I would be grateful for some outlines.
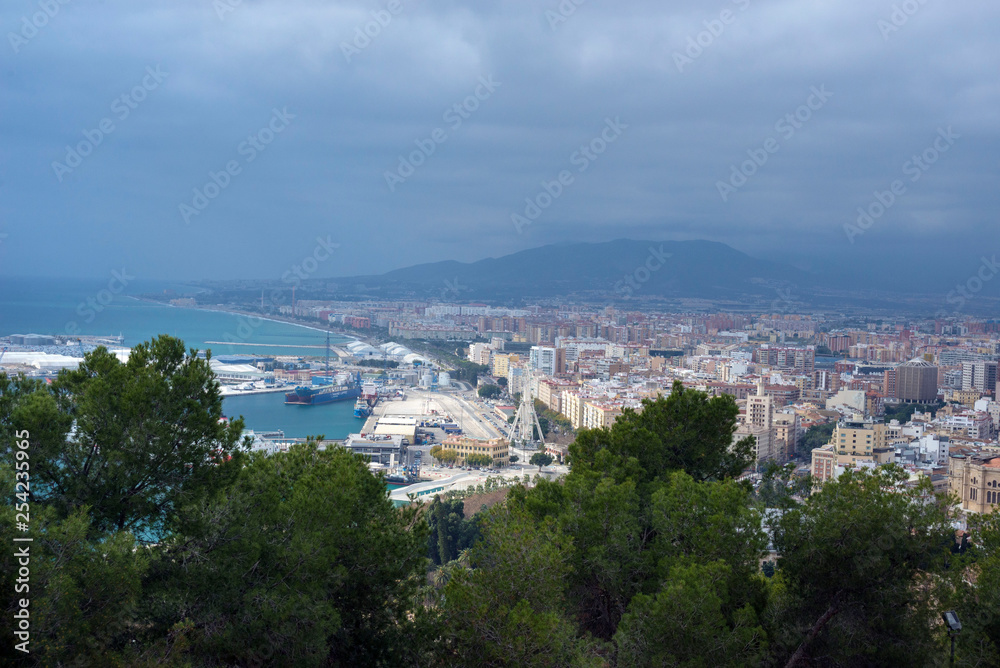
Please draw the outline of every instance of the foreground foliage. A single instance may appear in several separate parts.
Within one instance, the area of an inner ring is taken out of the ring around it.
[[[0,650],[3,665],[138,666],[941,666],[949,643],[939,620],[942,610],[957,609],[965,627],[957,642],[958,666],[997,666],[1000,646],[1000,517],[977,517],[970,542],[955,543],[949,499],[935,497],[927,481],[914,485],[900,468],[851,471],[807,495],[776,468],[755,492],[735,480],[751,461],[750,440],[734,443],[736,403],[675,386],[672,396],[647,402],[642,413],[627,411],[611,429],[582,430],[568,452],[573,470],[561,481],[527,480],[470,518],[461,498],[442,498],[420,507],[393,508],[381,478],[371,475],[363,458],[308,442],[276,456],[249,455],[239,443],[240,422],[221,422],[221,397],[207,364],[166,336],[136,349],[124,364],[101,349],[51,385],[0,376],[0,540],[11,546],[16,532],[14,430],[31,432],[31,591],[14,594],[19,565],[11,550],[0,551],[0,607],[10,620],[21,597],[31,598],[31,655],[17,653],[9,631]]]

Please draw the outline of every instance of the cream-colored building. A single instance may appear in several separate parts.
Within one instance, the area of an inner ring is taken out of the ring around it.
[[[771,429],[774,413],[773,397],[765,395],[763,381],[758,384],[757,395],[747,396],[746,403],[746,421],[748,425],[759,427],[766,429]]]
[[[595,400],[589,400],[584,402],[582,427],[587,429],[610,428],[614,423],[617,418],[622,412],[622,407],[620,403],[603,402]]]
[[[779,413],[774,415],[773,424],[773,437],[777,444],[777,448],[783,451],[785,460],[792,459],[796,454],[797,445],[802,434],[801,423],[798,413]]]
[[[509,378],[509,369],[510,363],[519,361],[519,356],[515,354],[499,353],[494,353],[492,360],[492,374],[496,377]]]
[[[811,471],[813,477],[821,483],[838,476],[840,472],[847,468],[869,465],[877,466],[892,463],[895,459],[895,449],[886,444],[887,425],[869,420],[855,420],[838,422],[831,438],[831,443],[812,450]]]
[[[565,390],[574,386],[571,382],[567,381],[548,378],[544,378],[539,381],[537,398],[547,406],[552,411],[565,414],[563,410],[563,395]]]
[[[767,428],[746,424],[740,424],[734,434],[733,439],[734,444],[740,440],[749,436],[754,438],[754,449],[756,462],[761,463],[768,461],[775,461],[780,463],[784,461],[782,456],[775,452],[775,444],[772,438],[772,430]]]
[[[831,441],[839,454],[847,454],[872,456],[876,449],[884,449],[886,445],[886,424],[869,421],[844,421],[839,423],[835,429]]]
[[[466,437],[445,439],[442,443],[442,448],[454,450],[459,454],[460,462],[464,464],[466,457],[472,454],[480,454],[490,456],[496,466],[505,467],[509,465],[509,446],[507,441],[500,439],[479,440]]]
[[[583,422],[583,409],[586,399],[577,390],[562,390],[562,414],[566,416],[574,429],[581,429]]]
[[[975,404],[983,395],[983,393],[974,389],[968,390],[956,390],[951,393],[951,400],[955,402],[960,403],[970,408],[974,408]]]
[[[952,455],[949,460],[950,490],[961,499],[961,505],[964,510],[972,512],[987,513],[1000,506],[1000,453],[975,455]]]

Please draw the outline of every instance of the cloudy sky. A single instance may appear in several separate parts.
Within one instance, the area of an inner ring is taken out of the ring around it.
[[[742,0],[647,2],[489,0],[473,2],[258,0],[4,0],[0,12],[3,94],[0,100],[0,275],[106,276],[123,267],[143,278],[277,277],[305,257],[319,257],[317,277],[372,273],[434,259],[475,260],[554,242],[635,239],[712,239],[759,257],[782,260],[816,271],[844,271],[919,258],[945,266],[959,279],[974,271],[983,252],[996,252],[1000,135],[1000,5],[990,0]],[[875,215],[858,226],[859,206]]]

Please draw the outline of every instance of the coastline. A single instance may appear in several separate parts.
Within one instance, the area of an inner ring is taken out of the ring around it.
[[[350,340],[361,340],[356,336],[304,323],[299,321],[278,316],[266,316],[233,308],[229,308],[217,306],[210,307],[202,306],[178,306],[151,299],[132,296],[128,297],[145,303],[158,305],[164,307],[185,310],[195,310],[235,315],[283,324],[286,324],[324,333],[332,333]]]

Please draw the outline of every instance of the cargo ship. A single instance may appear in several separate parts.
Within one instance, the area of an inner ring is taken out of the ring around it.
[[[347,399],[360,397],[360,388],[356,380],[340,384],[336,383],[335,379],[328,377],[315,377],[311,386],[299,386],[285,395],[285,404],[306,405],[319,405]]]
[[[341,382],[329,375],[329,335],[328,333],[326,349],[326,368],[325,375],[321,377],[314,377],[310,386],[297,386],[294,391],[285,394],[285,404],[300,405],[320,405],[359,397],[361,393],[360,373],[356,374],[354,378],[347,376]]]

